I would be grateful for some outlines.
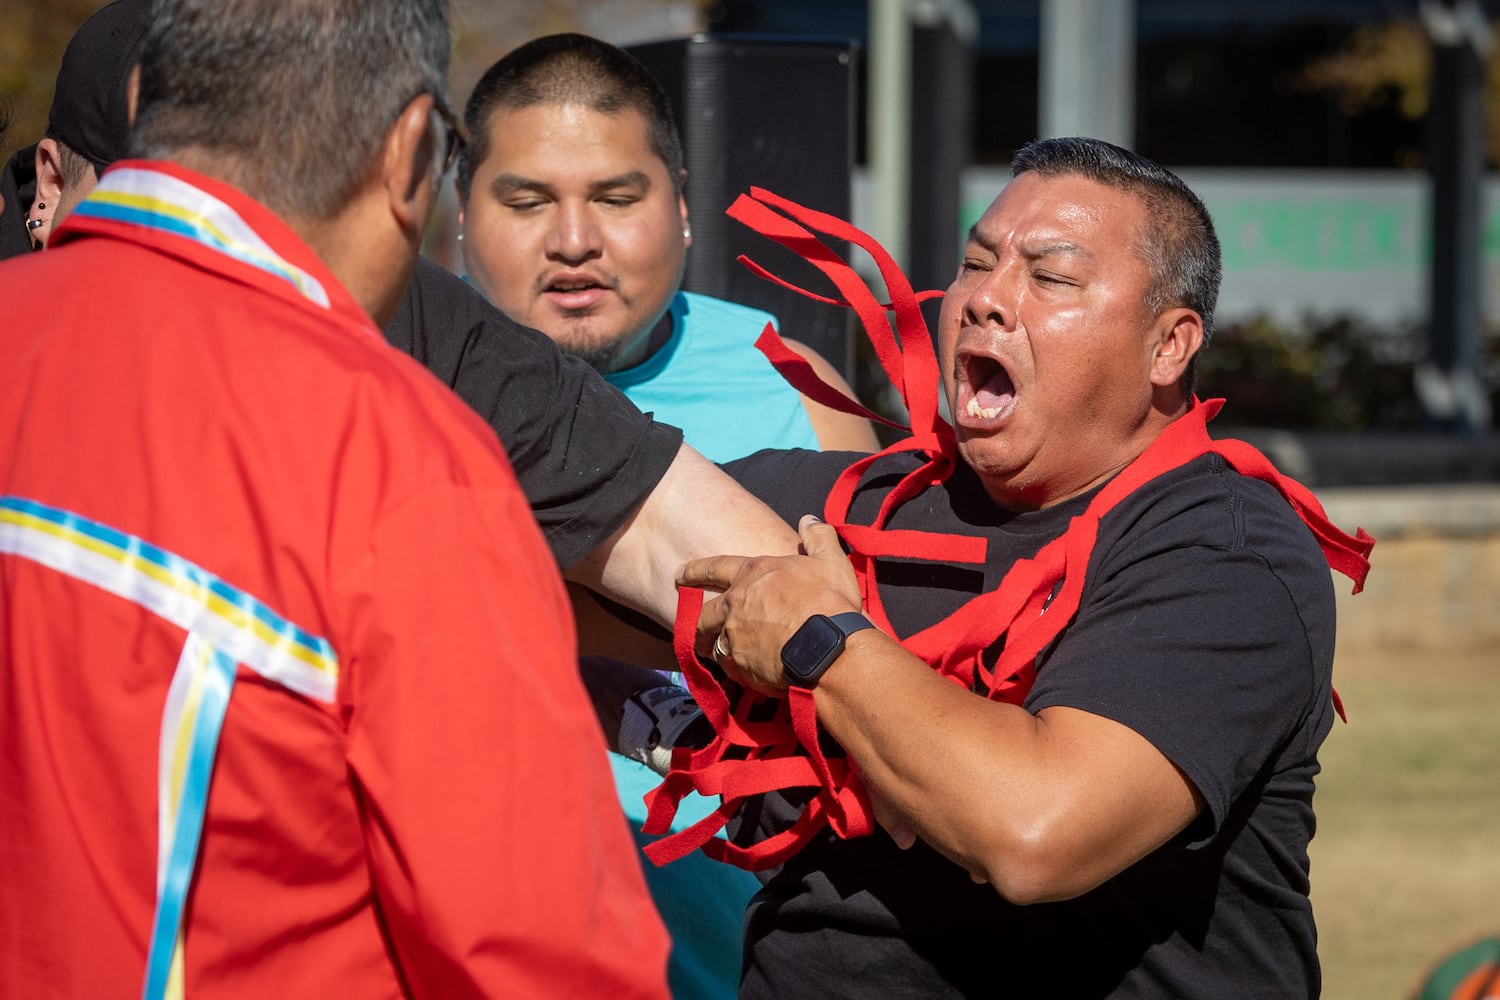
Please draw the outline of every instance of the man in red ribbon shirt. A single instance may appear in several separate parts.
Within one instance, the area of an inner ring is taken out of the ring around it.
[[[703,792],[742,795],[737,834],[751,866],[780,864],[750,908],[741,997],[923,996],[1112,997],[1317,996],[1320,986],[1307,860],[1318,749],[1333,720],[1334,601],[1329,563],[1362,581],[1370,542],[1331,529],[1314,499],[1242,444],[1211,442],[1203,424],[1218,406],[1194,402],[1194,360],[1209,337],[1220,274],[1219,248],[1205,207],[1180,180],[1151,161],[1094,139],[1042,140],[1017,154],[1013,180],[972,229],[937,331],[939,369],[952,423],[846,471],[847,457],[765,453],[729,466],[734,475],[793,521],[802,515],[803,557],[719,557],[687,563],[684,583],[729,589],[698,621],[698,648],[744,686],[788,700],[774,723],[764,709],[720,711],[712,691],[699,699],[721,730],[719,743],[685,769]],[[909,394],[931,383],[906,368]],[[871,803],[887,832],[870,832]]]
[[[645,891],[605,765],[603,740],[576,671],[571,619],[555,562],[491,430],[429,373],[384,343],[378,328],[400,299],[457,133],[443,100],[450,39],[442,0],[160,0],[143,49],[134,146],[51,236],[48,251],[0,266],[0,295],[40,307],[0,340],[0,780],[1,994],[55,996],[664,996],[667,941]]]

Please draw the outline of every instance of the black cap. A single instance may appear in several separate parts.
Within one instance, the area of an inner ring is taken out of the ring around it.
[[[150,18],[151,0],[115,0],[90,17],[78,30],[66,48],[58,74],[46,132],[92,162],[100,170],[126,154],[129,127],[127,97],[129,74],[138,60]]]

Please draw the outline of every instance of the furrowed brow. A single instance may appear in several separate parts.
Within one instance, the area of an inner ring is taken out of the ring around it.
[[[1031,261],[1054,257],[1065,257],[1085,261],[1094,259],[1094,253],[1080,244],[1064,240],[1055,240],[1023,245],[1019,248],[1022,255]]]

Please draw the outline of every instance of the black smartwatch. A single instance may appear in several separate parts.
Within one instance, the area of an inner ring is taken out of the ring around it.
[[[847,612],[832,616],[813,615],[798,629],[782,648],[781,659],[785,679],[789,686],[812,688],[843,651],[848,637],[858,631],[876,627],[860,612]]]

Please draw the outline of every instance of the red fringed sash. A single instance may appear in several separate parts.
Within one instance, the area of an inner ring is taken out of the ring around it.
[[[899,505],[949,478],[959,460],[954,433],[938,412],[939,367],[918,303],[941,292],[916,293],[884,249],[850,224],[754,188],[731,207],[728,215],[800,254],[829,277],[858,316],[891,383],[901,393],[910,414],[912,436],[853,464],[839,476],[825,504],[825,519],[840,535],[859,581],[866,615],[889,634],[894,634],[876,585],[874,560],[888,558],[983,565],[987,551],[984,538],[885,529]],[[825,825],[844,838],[868,835],[875,826],[867,792],[850,760],[823,754],[811,692],[792,688],[786,701],[773,701],[724,683],[694,654],[694,635],[703,597],[701,590],[682,590],[675,632],[676,653],[689,687],[715,729],[716,739],[701,751],[677,750],[664,783],[648,797],[647,834],[667,833],[680,800],[690,793],[723,797],[720,807],[698,824],[652,843],[645,852],[659,866],[700,847],[711,857],[755,872],[788,859]],[[1121,500],[1152,479],[1209,452],[1220,454],[1238,473],[1273,484],[1315,535],[1331,567],[1354,580],[1354,593],[1362,589],[1374,540],[1360,528],[1352,538],[1331,524],[1312,492],[1279,473],[1261,453],[1242,441],[1211,439],[1206,427],[1224,400],[1194,401],[1193,407],[1105,486],[1062,535],[1010,569],[997,589],[974,597],[949,617],[901,643],[945,677],[970,689],[977,677],[991,699],[1020,705],[1035,680],[1036,656],[1070,624],[1078,608],[1100,519]],[[714,837],[748,796],[804,788],[813,795],[791,828],[745,848]],[[847,517],[862,475],[879,456],[902,451],[916,452],[926,460],[887,494],[872,525],[849,524]],[[795,388],[826,406],[883,420],[819,381],[806,362],[786,348],[769,323],[757,344]],[[873,257],[891,297],[889,306],[879,303],[859,276],[808,229],[860,246]],[[788,284],[742,256],[741,262],[765,277],[824,302],[835,302]],[[980,655],[1002,636],[1006,639],[995,668],[986,668]],[[896,334],[885,318],[894,313]]]

